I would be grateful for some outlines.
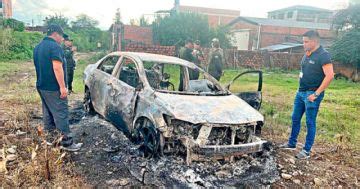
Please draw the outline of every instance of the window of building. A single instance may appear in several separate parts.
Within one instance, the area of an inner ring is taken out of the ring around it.
[[[281,13],[280,15],[279,13],[277,19],[284,19],[284,13]]]
[[[292,18],[293,16],[293,12],[288,12],[287,14],[287,18]]]

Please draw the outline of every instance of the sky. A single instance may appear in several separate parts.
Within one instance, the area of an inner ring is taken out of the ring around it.
[[[109,28],[112,23],[117,8],[119,8],[121,13],[122,21],[126,24],[130,23],[130,19],[138,19],[143,15],[148,16],[159,10],[168,10],[172,8],[174,4],[174,0],[13,0],[13,17],[24,22],[29,25],[42,25],[42,20],[49,15],[61,14],[71,20],[75,20],[76,16],[83,13],[99,21],[99,27],[104,30]],[[266,17],[268,12],[270,11],[295,5],[305,5],[328,9],[332,10],[344,8],[348,4],[348,0],[180,0],[180,5],[208,7],[212,8],[231,9],[240,10],[240,16],[259,17]]]

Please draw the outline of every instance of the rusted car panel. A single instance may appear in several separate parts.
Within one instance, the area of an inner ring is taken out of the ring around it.
[[[112,122],[116,127],[124,132],[130,139],[135,140],[145,133],[152,132],[151,141],[150,149],[163,152],[177,150],[179,141],[186,151],[188,164],[193,160],[204,160],[209,155],[225,158],[246,153],[262,151],[263,145],[267,143],[254,135],[256,128],[263,125],[264,117],[255,109],[246,102],[237,96],[232,94],[211,76],[192,63],[173,57],[143,53],[121,52],[114,52],[103,58],[94,64],[89,65],[84,72],[84,81],[86,90],[90,93],[91,103],[96,112]],[[159,64],[171,64],[184,66],[183,75],[184,91],[169,91],[162,89],[154,89],[154,81],[148,81],[147,75],[151,71],[155,73],[159,70],[151,70],[144,68],[143,62],[155,62]],[[189,80],[188,69],[197,70],[204,75],[205,80]],[[134,82],[124,82],[120,79],[124,73],[131,74],[135,69]],[[124,67],[133,61],[135,67]],[[109,60],[111,58],[109,65],[104,64]],[[206,86],[211,83],[211,90]]]

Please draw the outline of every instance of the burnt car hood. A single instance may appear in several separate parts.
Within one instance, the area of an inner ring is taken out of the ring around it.
[[[155,94],[158,99],[172,115],[174,118],[196,124],[199,123],[227,124],[241,124],[259,121],[263,121],[264,117],[256,110],[244,101],[238,97],[234,95],[218,96],[209,96],[187,95],[183,95],[166,93],[156,92]]]

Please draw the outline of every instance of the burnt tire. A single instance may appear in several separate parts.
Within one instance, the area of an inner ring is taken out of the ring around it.
[[[83,105],[84,110],[87,115],[95,115],[96,113],[92,103],[90,92],[88,88],[85,88],[84,98]]]
[[[144,156],[144,157],[149,158],[155,157],[159,155],[160,155],[160,134],[151,121],[145,118],[142,118],[142,119],[138,121],[136,125],[135,132],[133,135],[133,141],[137,144],[139,145],[139,150],[143,152]]]

